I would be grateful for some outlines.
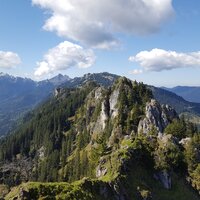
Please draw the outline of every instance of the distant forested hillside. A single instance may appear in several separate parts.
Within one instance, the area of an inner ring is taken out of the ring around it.
[[[176,86],[178,87],[168,88],[163,88],[170,91],[182,97],[186,100],[192,102],[200,103],[200,87],[182,86]]]

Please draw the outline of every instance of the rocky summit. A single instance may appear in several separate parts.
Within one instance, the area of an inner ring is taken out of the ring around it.
[[[163,135],[163,132],[166,127],[175,119],[178,119],[178,115],[174,109],[168,105],[163,105],[161,106],[155,99],[151,99],[151,101],[147,103],[145,110],[145,118],[140,121],[139,124],[138,129],[138,133],[144,134],[148,134],[149,132],[152,128],[152,126],[156,127],[157,131],[158,129],[159,134]]]

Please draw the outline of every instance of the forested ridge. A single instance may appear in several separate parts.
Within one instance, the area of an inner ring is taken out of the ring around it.
[[[52,196],[56,198],[62,193],[62,199],[78,199],[79,194],[85,195],[85,199],[153,199],[168,199],[171,191],[171,200],[179,198],[184,199],[198,199],[197,193],[200,189],[199,179],[200,175],[200,137],[196,126],[184,119],[178,117],[170,107],[160,106],[158,102],[152,101],[153,95],[145,84],[131,81],[123,77],[118,79],[112,87],[107,88],[101,87],[93,82],[89,82],[76,89],[62,89],[59,93],[33,111],[27,114],[22,125],[10,135],[0,140],[0,158],[1,162],[0,175],[0,181],[10,187],[29,181],[36,181],[37,183],[22,186],[29,196],[34,194],[29,191],[34,191],[35,196],[30,198],[35,199]],[[27,169],[25,165],[15,170],[8,167],[12,163],[15,167],[21,161],[31,166]],[[63,189],[56,190],[56,183],[52,185],[46,182],[56,182]],[[18,195],[17,191],[12,190],[8,197]],[[73,191],[69,196],[70,187],[74,187]],[[48,191],[48,187],[52,188],[52,195]],[[183,188],[188,194],[180,193]],[[82,190],[87,185],[85,194]],[[58,183],[59,182],[68,182],[68,184]],[[162,195],[158,191],[162,189]],[[104,187],[105,192],[101,194]],[[6,166],[9,170],[5,170]]]

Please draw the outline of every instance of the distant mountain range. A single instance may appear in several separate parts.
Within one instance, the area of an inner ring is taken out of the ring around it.
[[[66,75],[60,74],[50,79],[38,82],[32,80],[27,78],[16,77],[8,75],[9,74],[0,73],[0,136],[6,134],[15,127],[19,120],[26,112],[34,108],[39,104],[47,99],[54,94],[55,88],[60,87],[64,88],[65,87],[72,88],[81,86],[85,83],[89,81],[93,81],[102,86],[107,87],[112,85],[119,76],[105,72],[101,73],[87,74],[82,77],[76,77],[72,79]],[[200,116],[200,103],[192,103],[184,99],[173,92],[169,91],[170,89],[157,88],[152,86],[149,86],[152,90],[155,98],[160,102],[164,104],[168,104],[174,107],[179,114],[187,112],[192,114],[196,116]],[[197,95],[193,97],[191,95],[190,99],[197,99]],[[183,87],[188,88],[191,92],[191,87]]]
[[[58,74],[58,75],[50,79],[44,80],[46,81],[38,82],[40,83],[44,82],[54,84],[52,85],[56,86],[60,85],[66,82],[71,80],[71,78],[70,77],[66,75]]]
[[[182,97],[186,100],[192,102],[200,103],[200,87],[183,86],[176,86],[178,87],[169,88],[163,87],[163,89],[170,91]]]
[[[17,119],[25,112],[33,108],[39,103],[50,95],[51,92],[54,87],[54,84],[47,80],[45,81],[40,82],[36,82],[30,79],[26,78],[16,77],[1,73],[0,76],[0,135],[3,135],[10,131],[15,124]]]
[[[155,87],[154,86],[150,86],[151,90],[152,89],[154,97],[161,103],[164,104],[168,104],[174,107],[179,114],[184,113],[182,112],[187,112],[195,114],[200,116],[200,103],[196,103],[190,102],[186,100],[182,97],[174,93],[164,89]]]

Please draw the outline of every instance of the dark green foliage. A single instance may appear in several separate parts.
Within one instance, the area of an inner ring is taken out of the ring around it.
[[[195,134],[190,141],[189,141],[185,147],[185,160],[188,168],[189,176],[190,176],[189,180],[193,186],[198,192],[200,189],[200,134]]]
[[[142,161],[144,165],[146,165],[148,168],[149,169],[153,170],[154,166],[154,160],[153,153],[155,149],[156,149],[158,145],[157,138],[155,137],[137,136],[134,141],[133,144],[134,151],[136,151],[135,156],[134,156],[137,161],[140,162]]]
[[[182,160],[182,154],[178,146],[171,141],[168,141],[168,142],[164,144],[160,144],[158,148],[156,150],[154,154],[155,160],[155,168],[158,170],[165,170],[170,171],[170,170],[179,166]]]
[[[190,122],[185,120],[183,116],[179,121],[179,119],[173,120],[173,122],[166,127],[165,132],[166,134],[170,134],[178,138],[179,140],[186,137],[190,137],[194,135],[193,134],[197,132],[197,127],[193,124]]]
[[[167,134],[171,134],[179,139],[186,137],[186,123],[184,121],[178,120],[174,120],[173,122],[166,127],[165,132]]]
[[[153,96],[151,90],[150,90],[142,83],[132,82],[129,80],[125,78],[120,78],[119,80],[118,78],[119,92],[120,90],[118,102],[119,113],[118,120],[118,124],[122,126],[124,132],[130,132],[130,130],[137,130],[137,126],[140,120],[144,114],[144,108],[146,104]]]
[[[189,172],[191,172],[195,170],[200,162],[200,134],[195,134],[192,138],[188,143],[185,148],[185,156],[186,162],[188,165]]]
[[[104,136],[100,136],[102,137],[98,137],[96,140],[96,147],[95,147],[92,149],[93,153],[93,158],[94,160],[98,160],[99,158],[105,154],[107,148],[106,141]]]

